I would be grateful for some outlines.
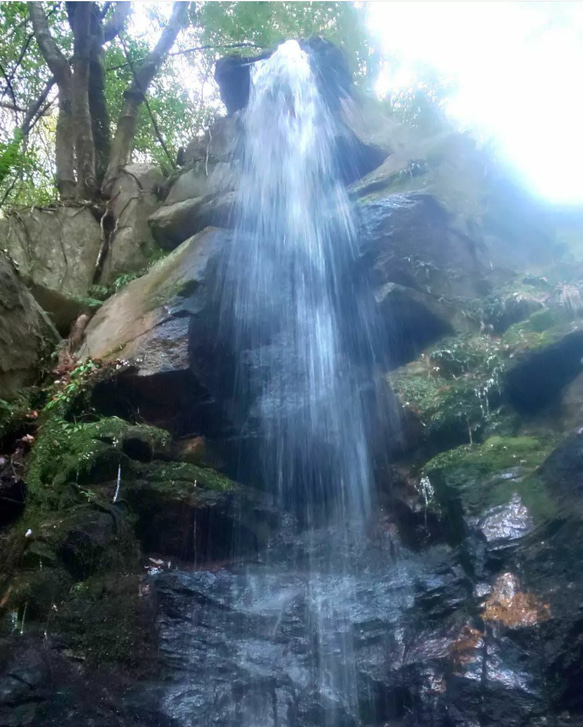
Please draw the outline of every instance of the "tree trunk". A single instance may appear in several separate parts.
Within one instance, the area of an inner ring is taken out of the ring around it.
[[[149,85],[167,56],[181,28],[187,13],[188,2],[174,2],[172,14],[155,47],[145,59],[135,73],[133,82],[124,94],[124,104],[118,122],[112,146],[111,156],[103,184],[103,190],[106,195],[113,181],[117,177],[119,170],[129,162],[136,130],[139,108],[144,99]]]
[[[104,35],[100,16],[95,3],[91,21],[91,49],[89,67],[89,83],[88,87],[89,99],[89,108],[91,117],[93,138],[95,150],[95,161],[96,183],[98,189],[100,188],[106,169],[109,158],[111,145],[110,132],[110,120],[106,102],[105,92]]]
[[[74,38],[73,71],[73,110],[77,171],[77,191],[80,199],[93,199],[96,189],[95,151],[89,102],[89,83],[91,44],[91,16],[94,10],[94,2],[72,2],[67,4],[72,22]]]
[[[42,54],[56,80],[59,91],[59,114],[57,124],[55,161],[56,165],[56,182],[61,198],[68,199],[74,197],[76,188],[75,173],[73,102],[72,74],[66,58],[60,51],[50,33],[46,15],[40,2],[29,2],[28,6],[33,28],[34,34]]]

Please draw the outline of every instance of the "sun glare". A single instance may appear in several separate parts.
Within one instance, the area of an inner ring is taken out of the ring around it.
[[[377,36],[387,57],[397,55],[402,61],[398,72],[392,74],[389,62],[378,80],[376,91],[381,95],[413,85],[421,67],[430,67],[455,82],[456,92],[446,103],[448,113],[480,137],[494,140],[501,152],[518,171],[532,190],[552,202],[566,204],[583,204],[583,184],[580,179],[583,166],[583,100],[579,87],[583,71],[583,2],[516,2],[512,3],[468,2],[369,2],[367,6],[371,32]]]

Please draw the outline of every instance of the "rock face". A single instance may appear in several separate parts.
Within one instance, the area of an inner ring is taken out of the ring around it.
[[[42,358],[47,356],[58,339],[57,332],[21,280],[4,254],[0,253],[0,399],[12,399],[24,385],[33,383],[38,375]]]
[[[145,164],[133,164],[125,167],[113,184],[111,195],[111,212],[115,221],[113,233],[109,242],[108,250],[100,276],[100,281],[105,284],[113,281],[118,275],[141,270],[151,258],[156,246],[148,223],[148,217],[154,213],[161,204],[159,196],[164,182],[162,174],[156,166]]]
[[[86,207],[57,207],[53,208],[36,208],[29,212],[12,214],[0,222],[0,235],[5,249],[18,266],[20,273],[31,289],[35,297],[43,309],[50,313],[56,326],[61,330],[65,330],[83,309],[83,303],[79,299],[87,295],[95,274],[97,261],[102,242],[100,225]]]

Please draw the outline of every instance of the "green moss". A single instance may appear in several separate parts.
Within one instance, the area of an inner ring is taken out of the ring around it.
[[[170,436],[166,431],[144,425],[134,425],[116,417],[110,417],[91,422],[67,422],[58,415],[54,414],[47,417],[39,429],[36,442],[27,464],[26,479],[31,497],[40,496],[58,501],[60,488],[67,483],[83,483],[96,468],[101,464],[102,476],[115,476],[115,471],[122,460],[124,440],[129,437],[140,437],[147,441],[153,449],[162,448],[168,443]]]
[[[568,312],[564,309],[552,309],[548,308],[534,313],[526,320],[511,326],[502,338],[502,342],[516,352],[539,349],[552,344],[571,332],[578,330],[581,326],[580,322],[571,320]]]
[[[133,463],[133,471],[136,476],[153,485],[161,493],[174,494],[178,497],[182,497],[192,493],[194,485],[201,488],[218,492],[226,492],[233,491],[238,485],[225,476],[212,469],[183,462],[166,462],[156,461],[148,464]]]
[[[93,666],[107,665],[111,664],[142,673],[147,672],[153,655],[154,631],[140,592],[140,579],[138,575],[120,573],[119,575],[95,576],[75,585],[71,590],[69,597],[59,610],[49,628],[63,634],[70,648],[85,659]]]
[[[507,353],[497,340],[487,336],[461,336],[445,339],[414,362],[389,374],[389,381],[405,406],[414,411],[424,425],[427,436],[440,446],[470,439],[473,434],[491,424],[503,414],[497,407],[500,391],[500,381]]]
[[[453,499],[461,502],[464,513],[471,516],[482,515],[487,508],[509,502],[514,493],[518,493],[534,517],[541,519],[548,517],[555,511],[554,505],[540,478],[536,474],[536,469],[545,459],[551,448],[551,442],[542,442],[531,437],[507,437],[493,436],[481,445],[463,446],[438,455],[428,462],[423,469],[423,475],[429,478],[439,499],[444,505]]]

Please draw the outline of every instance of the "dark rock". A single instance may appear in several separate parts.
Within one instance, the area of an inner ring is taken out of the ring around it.
[[[518,356],[515,364],[507,370],[504,379],[504,385],[508,398],[520,413],[535,413],[554,401],[564,387],[572,381],[580,374],[583,367],[583,332],[578,325],[574,324],[563,331],[563,335],[556,334],[558,340],[532,350],[528,350]]]
[[[235,552],[242,554],[255,552],[265,544],[277,521],[274,509],[268,497],[231,481],[213,470],[184,463],[153,462],[135,470],[137,478],[122,483],[121,494],[137,515],[137,534],[146,552],[174,557],[200,565],[208,561],[229,560]]]
[[[444,207],[432,196],[421,194],[395,194],[379,199],[365,200],[358,205],[359,224],[359,243],[361,255],[373,272],[373,283],[380,286],[390,282],[414,289],[439,298],[443,297],[447,299],[474,298],[485,292],[484,276],[486,271],[477,252],[476,243],[456,227],[454,220]]]
[[[391,365],[395,366],[414,359],[429,344],[452,331],[451,321],[453,317],[452,311],[433,297],[417,290],[389,282],[375,292],[375,296],[380,318],[383,322],[386,339]]]

